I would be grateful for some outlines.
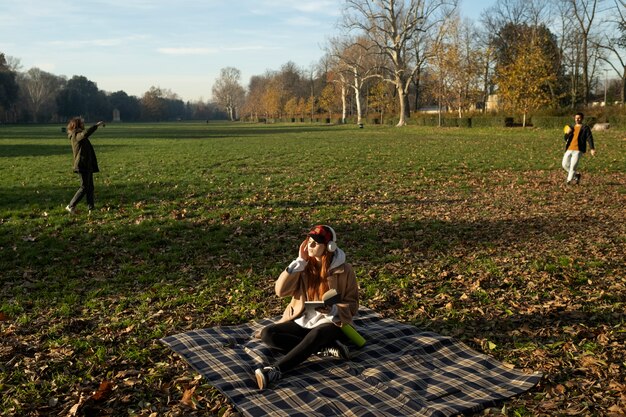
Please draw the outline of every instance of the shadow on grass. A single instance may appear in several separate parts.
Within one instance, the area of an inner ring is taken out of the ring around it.
[[[46,144],[44,141],[40,144],[2,144],[0,141],[0,158],[23,157],[53,156],[56,155],[68,155],[68,167],[71,162],[72,149],[68,140],[67,145]],[[98,151],[104,150],[107,148],[119,149],[119,147],[125,145],[108,145],[99,143],[96,145]]]
[[[27,156],[47,156],[67,154],[71,154],[71,147],[68,142],[67,146],[58,145],[32,144],[15,144],[7,145],[0,144],[0,158],[20,157]]]
[[[107,131],[98,132],[99,136],[106,138],[127,137],[135,139],[207,139],[238,138],[256,136],[265,136],[272,135],[281,136],[285,134],[295,134],[318,133],[328,131],[334,131],[342,127],[330,125],[309,125],[305,124],[295,125],[287,125],[257,124],[249,125],[235,124],[229,125],[223,124],[216,126],[211,124],[203,125],[180,125],[178,129],[174,126],[168,125],[148,125],[136,124],[125,127],[121,125]]]
[[[36,215],[36,211],[49,211],[64,207],[69,202],[80,185],[80,177],[69,170],[66,176],[66,186],[48,186],[44,187],[18,186],[10,188],[0,188],[0,211],[5,210],[11,211],[16,210],[23,212],[31,209],[31,216]],[[158,199],[167,195],[171,199],[171,192],[158,190],[174,190],[176,185],[160,185],[158,189],[147,193],[150,189],[147,185],[127,184],[121,184],[114,186],[102,185],[97,173],[95,179],[95,190],[96,206],[107,204],[110,196],[115,195],[116,204],[122,202],[135,203],[139,194],[143,199],[147,198]],[[79,204],[85,207],[85,198]]]
[[[124,218],[114,208],[109,212],[97,211],[89,218],[83,209],[82,215],[70,216],[61,209],[48,215],[57,217],[49,228],[41,226],[33,240],[20,241],[20,235],[29,231],[8,220],[2,226],[4,233],[0,242],[6,248],[13,247],[14,251],[5,260],[7,267],[22,269],[38,265],[46,267],[70,260],[77,269],[91,270],[95,268],[114,275],[120,270],[109,263],[135,265],[129,275],[133,273],[148,277],[152,274],[161,276],[163,272],[175,274],[198,263],[207,269],[200,273],[214,273],[212,262],[218,257],[229,267],[236,265],[235,272],[249,269],[261,271],[274,268],[277,262],[287,262],[310,225],[297,213],[288,219],[258,220],[208,218],[192,213],[187,217],[171,213],[165,216],[148,214],[144,217],[141,210],[136,210]],[[345,248],[353,265],[385,267],[385,256],[403,249],[410,254],[401,260],[409,266],[414,263],[427,264],[452,253],[456,256],[470,255],[490,245],[504,248],[521,244],[525,247],[541,246],[551,236],[567,236],[593,228],[593,218],[577,223],[564,223],[555,218],[536,218],[519,220],[446,221],[433,219],[390,224],[386,222],[352,223],[336,222],[332,224],[338,232],[340,246]],[[63,277],[72,277],[72,268],[68,268]],[[72,198],[69,187],[64,193],[67,198]],[[84,275],[79,272],[78,277],[83,280]],[[55,280],[53,274],[46,279]],[[132,190],[128,195],[136,195]]]

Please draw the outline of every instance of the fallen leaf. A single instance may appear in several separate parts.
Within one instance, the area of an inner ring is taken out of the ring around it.
[[[100,384],[100,385],[97,391],[91,398],[95,401],[103,401],[107,399],[110,395],[112,391],[113,387],[111,383],[109,381],[105,380]]]
[[[195,391],[196,387],[194,385],[194,387],[186,389],[181,399],[181,403],[193,409],[197,408],[196,407],[193,401],[193,395]]]

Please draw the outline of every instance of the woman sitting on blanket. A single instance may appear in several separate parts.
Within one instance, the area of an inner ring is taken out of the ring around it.
[[[284,353],[283,357],[272,365],[257,369],[255,375],[259,388],[264,389],[281,378],[281,374],[291,370],[315,353],[349,359],[349,348],[344,344],[348,339],[340,327],[344,324],[352,324],[352,319],[358,310],[358,287],[353,269],[345,260],[347,255],[337,246],[335,232],[331,227],[324,225],[317,225],[308,234],[306,239],[300,244],[298,257],[281,274],[275,284],[275,292],[280,297],[292,296],[291,300],[279,322],[264,327],[257,336],[267,345]],[[319,301],[329,289],[334,289],[339,295],[339,301],[330,307],[313,309],[305,308],[305,301]]]

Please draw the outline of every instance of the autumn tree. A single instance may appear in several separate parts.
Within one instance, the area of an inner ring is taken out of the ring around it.
[[[311,121],[313,120],[314,116],[317,112],[318,106],[318,100],[316,96],[312,95],[306,99],[305,108],[306,113],[310,115]]]
[[[385,115],[393,110],[393,91],[389,91],[389,84],[382,81],[375,83],[369,91],[368,98],[368,108],[372,109],[377,112],[380,118],[380,123],[383,124]]]
[[[486,102],[489,95],[494,92],[496,67],[507,64],[506,51],[520,42],[524,42],[531,37],[529,32],[517,31],[517,28],[524,27],[528,28],[547,27],[555,15],[559,15],[553,3],[542,0],[496,0],[495,4],[483,10],[480,20],[483,28],[479,38],[482,45],[481,68],[483,97],[482,101]],[[558,54],[553,61],[554,65],[558,66],[557,73],[562,73],[562,60]]]
[[[408,91],[413,78],[417,70],[416,59],[412,45],[420,38],[421,34],[443,23],[452,10],[456,8],[457,0],[345,0],[343,24],[346,29],[355,32],[355,36],[364,36],[376,47],[377,53],[381,54],[385,62],[382,72],[383,79],[395,86],[400,112],[398,126],[405,125],[410,112],[410,107],[408,103]]]
[[[503,26],[497,34],[493,42],[496,65],[496,72],[500,72],[500,68],[506,67],[519,60],[517,55],[522,52],[525,45],[532,44],[534,48],[539,48],[542,56],[545,57],[544,63],[547,65],[547,70],[555,76],[558,80],[562,80],[564,76],[562,70],[561,59],[561,55],[556,38],[548,28],[544,25],[535,26],[524,23],[508,23]],[[556,102],[563,94],[565,86],[561,83],[551,83],[549,86],[552,101]]]
[[[475,41],[477,37],[476,32],[469,22],[461,22],[458,15],[450,20],[443,31],[442,39],[434,45],[434,57],[430,66],[434,71],[437,79],[435,88],[440,102],[447,107],[456,109],[459,118],[475,104],[480,96],[480,78],[481,70],[480,57],[481,53]]]
[[[248,114],[251,120],[258,120],[263,111],[262,101],[268,79],[265,75],[257,75],[251,77],[248,85],[246,98],[243,106],[241,110]]]
[[[549,57],[545,55],[538,42],[535,40],[523,45],[519,45],[512,61],[498,69],[497,78],[498,92],[507,110],[517,111],[523,115],[523,126],[526,126],[526,117],[528,113],[552,103],[550,91],[557,78],[550,67]]]
[[[332,117],[332,112],[335,107],[336,99],[336,95],[335,88],[333,84],[327,84],[322,91],[320,95],[319,102],[320,107],[328,112],[328,116],[329,122]]]
[[[142,111],[142,117],[144,120],[157,121],[165,120],[167,107],[163,95],[162,89],[154,86],[151,86],[149,90],[145,92],[141,99]]]
[[[298,99],[295,97],[291,97],[285,104],[284,109],[285,113],[290,117],[294,118],[295,116],[298,112]]]
[[[268,117],[280,117],[284,108],[284,104],[283,103],[285,95],[282,84],[279,79],[275,77],[271,77],[266,84],[262,97],[261,104],[265,114]]]
[[[232,67],[221,68],[219,77],[215,82],[212,88],[213,99],[227,112],[231,121],[237,120],[237,111],[242,104],[245,96],[245,92],[243,88],[240,84],[241,73],[239,69]]]
[[[306,100],[303,96],[298,99],[297,110],[297,111],[299,115],[303,122],[307,111]]]

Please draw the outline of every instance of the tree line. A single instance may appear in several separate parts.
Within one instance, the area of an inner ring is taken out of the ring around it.
[[[342,121],[351,116],[360,124],[365,115],[374,114],[381,119],[392,113],[398,120],[398,125],[404,125],[411,112],[427,107],[453,111],[460,117],[471,111],[487,111],[491,101],[493,109],[518,113],[524,117],[535,110],[555,111],[588,106],[594,101],[624,102],[626,89],[626,0],[499,0],[482,14],[479,26],[459,15],[457,0],[344,0],[338,34],[328,40],[324,55],[316,65],[304,70],[290,61],[278,70],[251,77],[246,89],[241,84],[241,74],[237,68],[225,67],[213,87],[213,97],[232,119],[309,118],[322,114],[340,114]],[[608,84],[609,70],[613,76]]]
[[[79,115],[88,120],[112,120],[114,112],[119,115],[121,121],[129,122],[144,121],[159,121],[197,119],[205,120],[226,119],[228,115],[213,102],[184,102],[173,92],[153,86],[140,97],[129,95],[123,91],[108,93],[98,88],[96,83],[83,76],[76,75],[69,79],[63,76],[53,74],[34,67],[24,72],[19,71],[19,59],[6,56],[0,52],[0,121],[7,123],[62,123],[75,116]]]
[[[0,55],[0,122],[56,122],[78,114],[91,119],[110,119],[114,108],[124,121],[154,121],[188,119],[219,119],[244,120],[338,118],[345,122],[349,116],[359,123],[370,114],[381,120],[392,115],[403,126],[414,111],[426,108],[455,113],[460,117],[469,112],[502,111],[518,113],[525,118],[531,112],[569,110],[600,101],[624,103],[626,92],[626,0],[500,0],[482,13],[478,24],[459,15],[458,0],[342,0],[338,33],[327,40],[321,60],[307,68],[300,68],[290,60],[278,69],[252,76],[246,87],[242,85],[241,72],[235,67],[224,67],[212,88],[213,100],[209,102],[184,102],[170,90],[152,87],[141,97],[130,96],[123,91],[107,93],[98,89],[96,83],[80,75],[68,79],[34,68],[20,73],[18,59]]]

